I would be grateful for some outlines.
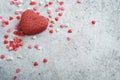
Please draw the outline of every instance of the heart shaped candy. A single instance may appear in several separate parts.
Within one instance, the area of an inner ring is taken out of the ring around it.
[[[20,24],[19,23],[20,27],[21,31],[22,30],[25,35],[32,35],[40,33],[47,29],[49,19],[48,21],[48,18],[47,18],[36,13],[32,10],[27,9],[29,10],[24,11],[21,17]]]

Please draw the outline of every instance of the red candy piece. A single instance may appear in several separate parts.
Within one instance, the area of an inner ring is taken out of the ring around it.
[[[7,44],[8,42],[8,40],[4,40],[4,44]]]
[[[45,57],[43,60],[44,63],[47,63],[48,61]]]
[[[13,20],[13,17],[11,16],[10,15],[9,20]]]
[[[93,24],[96,24],[96,21],[94,20],[93,19],[91,23]]]
[[[31,5],[35,5],[37,3],[35,1],[31,1],[30,4]]]
[[[6,39],[9,37],[6,33],[4,36],[5,40]]]
[[[68,29],[68,33],[72,33],[72,29]]]
[[[0,57],[2,59],[3,59],[7,56],[5,54],[1,54]]]
[[[34,62],[34,66],[38,66],[40,64],[37,62],[38,61]]]
[[[20,23],[20,27],[24,34],[28,35],[32,35],[40,33],[44,31],[44,29],[45,31],[48,25],[48,20],[49,22],[48,18],[45,17],[37,14],[32,10],[25,10],[27,11],[23,12]]]

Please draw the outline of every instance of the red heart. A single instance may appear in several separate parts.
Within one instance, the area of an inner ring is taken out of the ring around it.
[[[20,24],[20,29],[22,30],[24,34],[28,35],[32,35],[37,34],[41,32],[42,32],[47,29],[49,19],[48,21],[48,18],[45,17],[37,14],[32,10],[27,10],[23,12],[20,23],[19,26]]]

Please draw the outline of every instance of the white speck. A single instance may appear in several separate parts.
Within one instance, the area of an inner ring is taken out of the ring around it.
[[[49,2],[51,0],[45,0],[45,2]]]
[[[22,55],[19,54],[17,57],[18,59],[22,59]]]
[[[59,29],[55,29],[56,32],[59,32]]]
[[[12,61],[14,59],[11,55],[10,57],[7,57],[6,60],[8,61]]]
[[[41,0],[39,3],[40,6],[44,4]]]
[[[35,36],[33,36],[32,39],[34,40],[38,37]]]
[[[49,20],[51,21],[51,23],[55,24],[57,22],[53,19]]]
[[[65,27],[69,27],[69,23],[67,23],[66,22]]]

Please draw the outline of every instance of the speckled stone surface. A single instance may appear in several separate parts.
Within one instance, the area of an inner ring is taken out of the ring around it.
[[[0,80],[13,80],[13,76],[17,73],[15,73],[16,68],[21,68],[22,71],[18,74],[18,79],[16,80],[120,80],[120,0],[81,0],[81,3],[79,4],[76,3],[76,0],[64,0],[65,2],[65,10],[63,15],[60,19],[59,22],[56,23],[55,28],[58,28],[61,23],[68,23],[71,25],[68,27],[73,29],[73,33],[69,34],[67,33],[67,29],[60,29],[60,31],[56,33],[50,34],[46,29],[46,31],[42,33],[37,35],[37,39],[33,40],[32,41],[32,36],[26,36],[22,38],[25,42],[24,46],[18,49],[18,51],[8,51],[3,44],[3,34],[5,34],[8,27],[14,29],[14,26],[18,21],[14,19],[8,26],[4,28],[0,27],[0,54],[5,53],[7,58],[8,57],[12,56],[14,58],[13,61],[0,60]],[[11,1],[7,0],[0,0],[0,15],[7,19],[10,16],[15,16],[14,14],[15,10],[20,9],[16,6],[12,6],[8,3]],[[43,48],[42,50],[37,50],[33,48],[33,49],[30,50],[26,47],[30,44],[34,45],[36,42],[40,44]],[[23,0],[24,5],[19,8],[21,9],[26,9],[30,6],[28,4],[29,0]],[[39,9],[40,13],[45,16],[47,15],[46,10],[42,5]],[[34,62],[35,61],[39,61],[39,65],[38,67],[34,67],[32,62]],[[48,59],[48,63],[44,64],[42,61],[44,57]],[[98,22],[94,25],[92,25],[91,22],[94,19]],[[66,40],[67,35],[73,38],[69,41]],[[18,54],[23,56],[23,58],[21,59],[17,59]],[[51,8],[53,9],[58,5],[54,3],[54,4]],[[57,1],[52,1],[55,2]]]

